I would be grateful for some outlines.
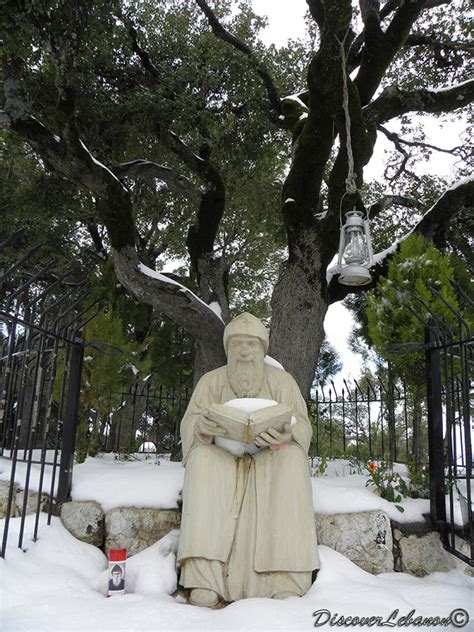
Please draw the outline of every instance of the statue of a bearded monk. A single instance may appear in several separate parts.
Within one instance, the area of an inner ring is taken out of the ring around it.
[[[221,599],[229,602],[250,597],[282,598],[302,595],[311,587],[313,570],[319,568],[309,464],[307,456],[312,433],[305,402],[295,381],[288,372],[264,362],[268,344],[268,332],[261,322],[251,314],[243,313],[228,324],[224,332],[224,346],[228,361],[227,365],[204,375],[198,383],[181,423],[181,435],[185,470],[182,521],[177,560],[181,567],[180,585],[191,589],[190,600],[194,605],[213,606]],[[254,438],[259,452],[238,457],[215,444],[215,436],[225,436],[226,430],[213,419],[208,409],[214,404],[223,404],[237,398],[257,398],[270,400],[291,407],[293,422],[279,429],[271,428]]]

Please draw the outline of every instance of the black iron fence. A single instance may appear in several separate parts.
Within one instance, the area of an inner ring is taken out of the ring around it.
[[[474,428],[471,416],[472,405],[474,354],[474,339],[465,323],[461,323],[458,331],[445,327],[430,326],[426,328],[426,340],[425,349],[427,361],[429,443],[430,451],[430,480],[431,516],[441,533],[447,549],[462,560],[474,566],[473,477],[472,433]]]
[[[117,454],[152,453],[166,453],[177,454],[179,450],[179,425],[190,398],[191,393],[188,387],[166,387],[154,384],[150,378],[132,384],[127,390],[109,394],[107,411],[89,410],[85,422],[82,426],[82,434],[78,438],[78,444],[84,447],[85,453],[90,454],[97,452],[112,452]]]
[[[418,296],[407,294],[406,307],[425,327],[425,343],[418,342],[401,345],[392,351],[408,353],[423,350],[426,362],[427,420],[429,447],[430,509],[432,522],[440,532],[445,549],[474,567],[474,554],[473,469],[472,436],[474,428],[472,417],[472,396],[474,384],[474,339],[470,327],[458,309],[454,308],[436,289],[431,288],[433,295],[443,304],[450,316],[449,321],[442,319]],[[456,284],[451,283],[465,305],[472,310],[474,303]]]
[[[404,462],[411,459],[411,422],[412,410],[409,391],[405,385],[396,380],[378,381],[365,379],[360,382],[353,380],[344,380],[342,389],[337,389],[333,382],[328,386],[321,385],[308,404],[309,415],[313,426],[313,439],[310,451],[311,456],[324,455],[331,457],[354,457],[361,460],[370,458]],[[83,446],[85,455],[99,452],[110,452],[127,454],[140,453],[166,453],[177,454],[179,447],[179,427],[191,394],[190,387],[166,387],[154,384],[149,378],[137,382],[124,392],[109,394],[106,411],[89,410],[78,439],[78,446]]]
[[[361,460],[382,459],[391,462],[409,462],[412,457],[412,438],[411,419],[413,410],[410,391],[402,381],[394,379],[389,365],[388,376],[386,380],[365,377],[361,380],[342,380],[341,385],[337,388],[332,380],[326,386],[321,383],[309,405],[309,411],[313,424],[313,439],[311,447],[311,454],[332,457],[353,457]]]
[[[0,274],[0,290],[3,299],[0,312],[0,456],[11,461],[11,474],[7,484],[6,514],[0,554],[4,557],[11,517],[20,514],[18,546],[22,547],[26,514],[33,500],[35,517],[33,537],[37,536],[40,512],[45,509],[48,525],[57,504],[69,496],[76,445],[83,454],[105,451],[119,453],[179,453],[179,426],[190,397],[190,388],[167,388],[155,384],[150,376],[120,393],[111,393],[105,410],[83,409],[81,423],[77,424],[84,345],[82,329],[98,312],[94,302],[87,303],[88,291],[85,284],[70,282],[71,271],[57,272],[54,260],[27,271],[39,248],[34,248]],[[427,366],[427,402],[421,405],[430,470],[431,517],[441,532],[447,549],[468,563],[474,564],[472,493],[472,431],[470,394],[472,390],[473,342],[471,331],[459,313],[448,305],[457,321],[457,328],[449,327],[424,305],[424,313],[430,313],[436,321],[428,324],[425,344],[417,343],[406,345],[397,351],[425,350]],[[314,430],[310,454],[405,462],[412,460],[414,448],[413,395],[405,384],[394,378],[390,368],[385,379],[343,380],[342,385],[321,385],[307,406]],[[408,306],[419,319],[418,311]],[[17,486],[24,491],[16,495]]]
[[[46,510],[48,525],[56,504],[69,495],[71,485],[77,411],[79,399],[83,351],[82,328],[93,316],[94,303],[87,304],[88,289],[85,284],[71,281],[71,270],[58,271],[54,259],[42,266],[34,261],[41,248],[35,247],[19,260],[6,267],[0,274],[0,288],[2,299],[0,314],[0,456],[10,461],[11,469],[6,491],[5,516],[0,555],[5,555],[11,517],[20,516],[18,547],[23,543],[26,517],[32,510],[35,515],[33,538],[37,537],[41,509]]]

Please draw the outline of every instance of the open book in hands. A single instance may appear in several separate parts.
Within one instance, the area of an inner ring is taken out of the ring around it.
[[[290,423],[292,415],[291,409],[287,406],[283,404],[277,404],[257,410],[249,414],[236,408],[230,406],[218,404],[213,404],[208,410],[207,415],[209,418],[218,423],[227,431],[225,438],[245,443],[253,443],[256,436],[270,428],[274,428],[278,431],[282,431],[285,424]]]

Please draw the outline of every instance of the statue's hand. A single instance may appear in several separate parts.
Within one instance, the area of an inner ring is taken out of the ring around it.
[[[293,437],[292,434],[290,424],[285,424],[282,433],[273,428],[270,428],[256,436],[255,440],[255,444],[260,447],[269,447],[273,450],[279,450],[285,445],[291,442]]]
[[[195,432],[203,435],[207,437],[224,436],[227,432],[221,425],[211,419],[207,415],[207,411],[204,411],[198,420],[195,425]]]

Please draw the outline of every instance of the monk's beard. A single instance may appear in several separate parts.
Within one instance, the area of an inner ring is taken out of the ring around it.
[[[259,394],[264,378],[264,363],[262,358],[255,358],[252,360],[245,361],[229,358],[227,366],[227,375],[231,388],[238,398],[255,397]]]

